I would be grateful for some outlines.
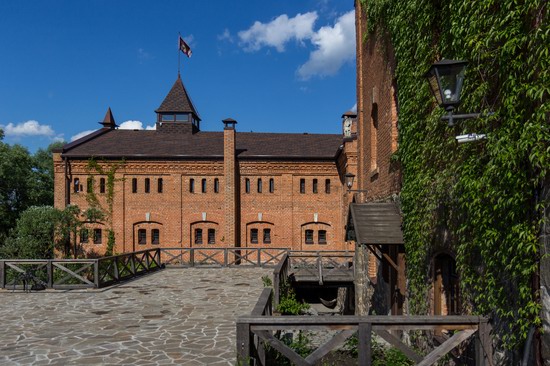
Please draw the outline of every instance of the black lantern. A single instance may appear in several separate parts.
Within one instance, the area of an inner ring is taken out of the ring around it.
[[[460,96],[463,84],[466,67],[468,63],[467,61],[453,60],[448,60],[444,59],[432,65],[429,70],[425,75],[429,82],[432,91],[439,105],[449,112],[450,112],[460,104]]]
[[[351,173],[347,173],[343,176],[345,177],[345,181],[346,187],[348,188],[348,192],[352,188],[355,176],[355,175]]]

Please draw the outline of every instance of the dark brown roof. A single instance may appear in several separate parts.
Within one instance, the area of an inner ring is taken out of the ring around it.
[[[193,113],[196,119],[201,120],[185,88],[179,74],[178,77],[168,94],[157,110],[154,112],[159,113]]]
[[[193,134],[168,134],[157,131],[139,130],[109,130],[104,128],[80,139],[64,146],[63,156],[84,158],[88,157],[137,158],[223,158],[223,132],[200,132]],[[236,146],[238,159],[256,158],[293,159],[307,159],[330,160],[334,159],[342,143],[342,136],[334,134],[305,134],[236,132]]]
[[[403,244],[404,242],[401,226],[401,217],[397,206],[393,203],[352,203],[350,206],[350,214],[351,222],[348,217],[348,230],[355,230],[355,239],[357,243],[370,245],[375,244]]]

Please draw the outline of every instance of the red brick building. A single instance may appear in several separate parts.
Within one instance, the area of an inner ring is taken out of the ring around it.
[[[352,132],[355,128],[353,115],[345,114],[346,136],[334,134],[239,133],[236,120],[227,119],[220,123],[220,132],[205,132],[200,129],[201,119],[179,76],[157,111],[156,130],[119,130],[109,109],[99,130],[69,144],[54,153],[55,177],[55,205],[59,209],[73,203],[83,210],[93,206],[101,209],[107,216],[98,222],[91,222],[79,241],[84,252],[105,253],[108,232],[112,227],[116,243],[115,252],[120,253],[155,247],[285,247],[297,250],[353,250],[353,246],[344,241],[344,227],[347,208],[343,177],[348,172],[356,173],[356,142]]]

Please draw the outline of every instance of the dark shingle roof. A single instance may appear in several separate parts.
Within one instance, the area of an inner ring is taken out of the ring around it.
[[[86,136],[63,147],[63,156],[84,158],[89,157],[162,158],[223,158],[223,132],[200,132],[193,134],[168,134],[157,131],[139,130],[112,130],[102,129],[93,133],[94,137]],[[238,133],[236,135],[236,144],[237,154],[240,159],[253,158],[268,158],[311,159],[330,160],[334,159],[342,142],[342,136],[334,134],[248,133]]]
[[[350,208],[351,222],[348,223],[348,230],[354,230],[357,243],[370,245],[375,244],[403,244],[404,242],[401,226],[401,217],[397,206],[393,203],[351,203]]]
[[[198,120],[201,120],[184,86],[180,76],[179,75],[168,94],[157,110],[154,112],[159,113],[193,113]]]

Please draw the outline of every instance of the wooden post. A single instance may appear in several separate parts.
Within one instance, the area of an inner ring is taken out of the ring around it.
[[[250,358],[251,352],[250,348],[251,344],[250,325],[251,324],[247,323],[241,322],[237,319],[236,330],[237,352],[237,365],[251,365]]]
[[[54,283],[53,276],[53,261],[49,259],[46,265],[47,275],[47,287],[49,288],[53,288],[53,281]]]
[[[367,287],[369,282],[368,277],[368,254],[366,246],[357,242],[356,246],[354,262],[354,274],[355,296],[355,315],[360,316],[364,316],[368,315],[369,307],[367,293],[368,295]]]
[[[364,322],[358,324],[358,362],[359,366],[371,366],[371,362],[372,356],[371,347],[372,323],[362,323]]]
[[[96,259],[94,265],[94,280],[95,288],[99,288],[100,286],[99,269],[99,259]]]
[[[5,283],[6,279],[5,274],[5,261],[1,260],[0,261],[0,288],[5,288]]]

